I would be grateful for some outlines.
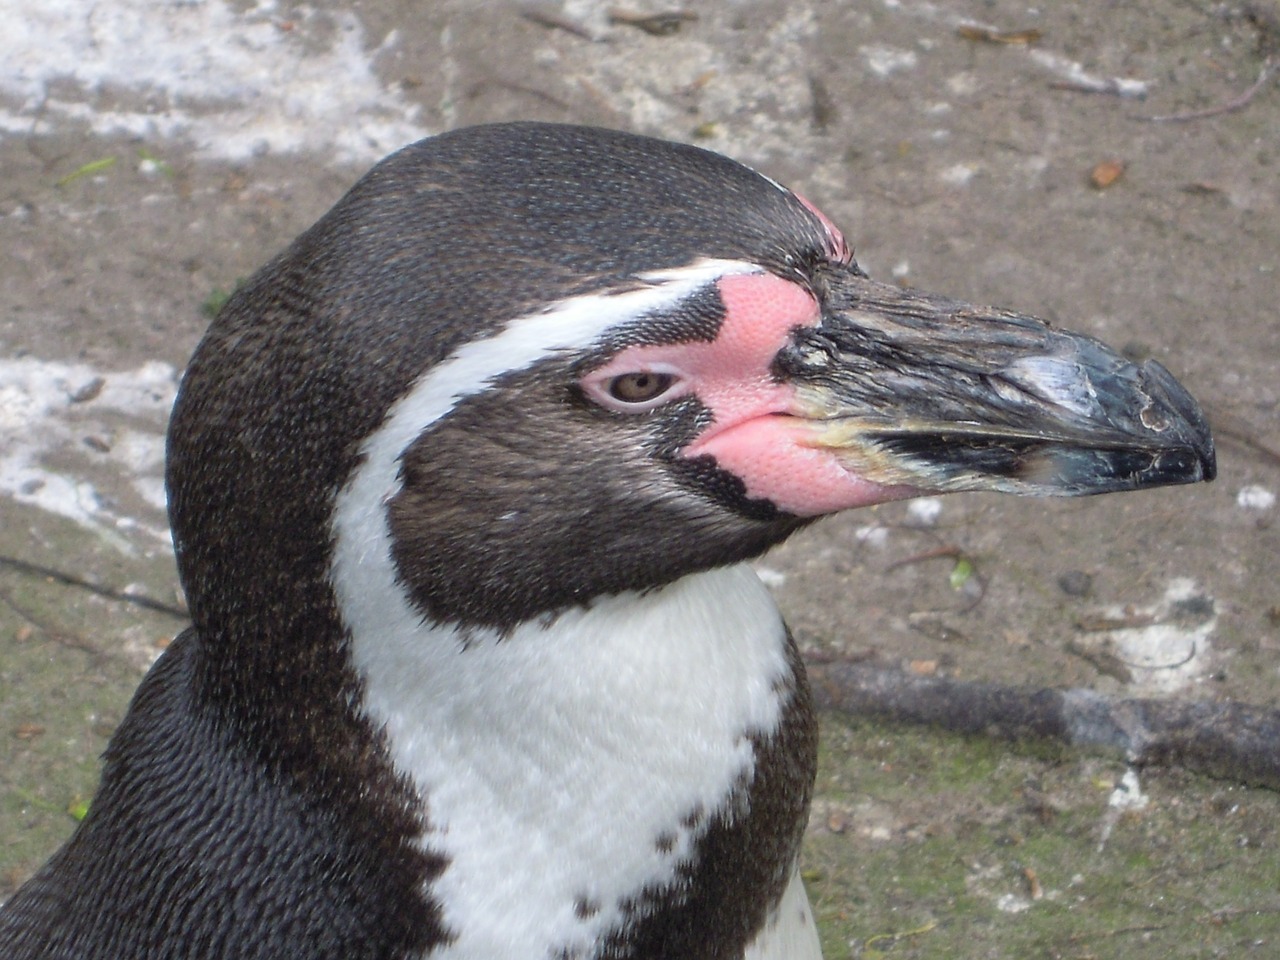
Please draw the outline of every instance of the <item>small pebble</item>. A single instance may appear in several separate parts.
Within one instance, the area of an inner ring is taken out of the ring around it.
[[[1275,505],[1276,495],[1271,491],[1259,485],[1250,485],[1244,487],[1238,492],[1236,500],[1238,506],[1242,508],[1262,511],[1271,509]]]
[[[1093,586],[1093,576],[1083,571],[1073,570],[1064,573],[1058,578],[1057,583],[1060,589],[1069,596],[1081,598],[1089,596],[1092,592]]]
[[[931,526],[936,523],[942,510],[942,502],[940,498],[932,497],[914,499],[908,506],[908,513],[912,520],[922,526]]]
[[[14,736],[19,740],[28,741],[35,739],[45,732],[45,727],[39,724],[33,723],[21,723],[13,731]]]
[[[876,547],[885,547],[888,537],[888,528],[882,525],[875,524],[859,527],[855,532],[855,537],[858,542],[863,543]]]
[[[101,394],[106,382],[102,376],[95,376],[71,394],[69,399],[74,403],[85,403],[94,400]]]

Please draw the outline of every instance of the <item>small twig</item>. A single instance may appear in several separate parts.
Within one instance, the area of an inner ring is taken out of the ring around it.
[[[542,8],[538,6],[530,6],[520,10],[520,17],[532,23],[550,29],[557,29],[591,42],[600,42],[597,37],[580,24],[560,14]]]
[[[937,610],[910,611],[907,619],[908,625],[919,634],[937,642],[948,644],[962,643],[967,644],[971,642],[971,638],[942,620],[947,611]],[[972,608],[968,607],[957,612],[963,614]]]
[[[1143,122],[1185,122],[1223,115],[1243,109],[1263,87],[1270,78],[1276,65],[1274,60],[1268,59],[1264,63],[1257,80],[1240,95],[1225,103],[1212,107],[1179,113],[1162,115],[1140,115],[1131,118]]]
[[[1120,630],[1139,629],[1154,625],[1159,622],[1155,616],[1150,614],[1135,615],[1120,618],[1096,616],[1087,616],[1078,618],[1075,623],[1076,628],[1084,632],[1108,632]]]
[[[47,637],[58,645],[83,652],[91,657],[97,665],[101,666],[110,662],[110,656],[81,635],[58,628],[42,619],[34,612],[18,602],[9,591],[0,588],[0,599],[19,616],[38,629]]]
[[[882,934],[877,934],[870,937],[864,942],[864,947],[870,948],[873,944],[886,943],[897,943],[898,941],[932,932],[938,925],[938,921],[931,921],[920,927],[912,929]]]
[[[60,178],[56,182],[57,187],[63,187],[83,177],[90,176],[108,169],[116,164],[117,160],[116,156],[108,156],[87,163],[68,174]]]
[[[1280,451],[1257,439],[1241,421],[1234,423],[1225,421],[1223,415],[1219,413],[1213,417],[1213,428],[1215,435],[1231,439],[1264,458],[1275,465],[1280,466]]]
[[[572,108],[569,102],[546,91],[533,86],[514,82],[499,77],[492,81],[493,85],[500,89],[531,97],[565,112],[570,112]],[[472,91],[478,91],[484,88],[485,83],[475,85]]]
[[[1113,678],[1122,683],[1132,683],[1134,679],[1132,672],[1122,660],[1109,651],[1093,649],[1074,640],[1069,640],[1064,647],[1066,653],[1080,658],[1093,667],[1099,674]]]
[[[697,14],[691,11],[681,9],[652,14],[641,14],[616,8],[609,10],[610,23],[634,26],[653,36],[666,36],[676,33],[685,22],[692,22],[698,19]]]
[[[974,42],[981,42],[999,45],[1024,45],[1038,43],[1042,38],[1042,31],[1033,28],[1009,31],[1002,31],[976,24],[962,24],[956,28],[956,33],[964,39]]]
[[[891,562],[885,566],[886,572],[905,566],[940,558],[950,559],[958,565],[964,563],[969,565],[964,579],[972,578],[978,584],[978,589],[964,606],[952,612],[959,614],[965,614],[976,608],[985,598],[987,585],[985,579],[977,572],[975,563],[961,548],[944,544],[937,547],[903,558]],[[915,611],[910,615],[918,621],[912,626],[929,636],[935,636],[919,627],[924,619],[945,615],[948,611],[942,610]],[[953,586],[959,589],[960,585],[953,582]],[[960,631],[950,631],[958,634]]]
[[[1111,937],[1116,937],[1133,934],[1145,934],[1167,929],[1167,925],[1133,925],[1100,932],[1102,936]],[[1069,939],[1072,943],[1085,939],[1084,935],[1074,935]],[[1092,932],[1089,936],[1097,936]]]
[[[885,571],[891,571],[901,567],[915,564],[933,559],[945,558],[958,561],[964,555],[959,547],[944,545],[893,561],[885,566]]]
[[[4,566],[29,576],[49,578],[65,585],[80,588],[103,597],[171,615],[184,620],[189,619],[189,613],[185,609],[143,596],[132,594],[95,584],[76,576],[58,570],[5,555],[0,555],[0,566]]]
[[[1194,660],[1197,654],[1197,643],[1193,640],[1191,644],[1189,653],[1179,661],[1162,664],[1151,665],[1138,663],[1116,656],[1117,660],[1129,668],[1154,671],[1161,670],[1174,670],[1184,666]]]
[[[1112,95],[1124,98],[1145,98],[1148,86],[1145,82],[1116,78],[1105,79],[1063,80],[1049,82],[1049,89],[1078,93]]]
[[[1079,63],[1056,53],[1032,46],[1028,49],[1029,59],[1057,75],[1061,78],[1050,83],[1051,88],[1087,93],[1110,94],[1132,99],[1145,99],[1151,86],[1147,81],[1130,78],[1118,77],[1105,78],[1091,74]]]

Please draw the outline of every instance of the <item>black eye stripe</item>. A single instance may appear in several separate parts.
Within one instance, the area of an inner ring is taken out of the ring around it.
[[[592,356],[584,359],[589,363],[597,359],[607,360],[622,350],[632,347],[654,344],[671,344],[715,341],[724,319],[725,310],[717,286],[712,281],[699,288],[677,303],[666,308],[660,314],[648,313],[637,316],[634,320],[618,323],[602,335]]]

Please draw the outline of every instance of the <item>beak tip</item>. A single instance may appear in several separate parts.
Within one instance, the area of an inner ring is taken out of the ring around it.
[[[1140,367],[1146,393],[1153,403],[1160,405],[1176,429],[1172,439],[1178,453],[1187,454],[1194,458],[1194,464],[1189,464],[1182,470],[1187,482],[1213,481],[1217,473],[1215,447],[1210,427],[1199,405],[1190,393],[1156,360],[1148,360]]]

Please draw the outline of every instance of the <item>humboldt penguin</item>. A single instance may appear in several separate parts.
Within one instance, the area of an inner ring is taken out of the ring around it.
[[[984,489],[1034,495],[1083,495],[1212,479],[1211,435],[1193,398],[1155,361],[1137,366],[1098,342],[1028,317],[871,281],[837,228],[808,200],[749,168],[693,146],[579,126],[515,123],[456,130],[409,146],[377,165],[327,214],[232,296],[199,345],[182,382],[168,437],[167,491],[177,559],[193,622],[149,672],[107,749],[101,786],[76,834],[0,911],[0,955],[7,960],[359,960],[815,960],[821,951],[796,864],[814,779],[816,730],[798,647],[749,561],[824,514],[929,493]]]

